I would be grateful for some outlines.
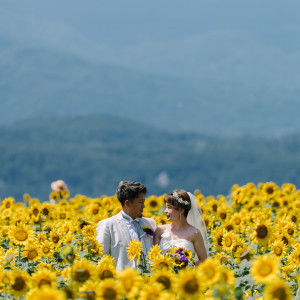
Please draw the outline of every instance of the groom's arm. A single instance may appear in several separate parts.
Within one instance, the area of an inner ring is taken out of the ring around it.
[[[96,240],[102,244],[104,248],[104,250],[103,254],[111,254],[111,237],[109,227],[106,221],[104,220],[102,221],[100,221],[97,226],[97,233]]]

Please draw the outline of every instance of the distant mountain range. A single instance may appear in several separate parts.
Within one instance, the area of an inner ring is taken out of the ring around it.
[[[268,136],[280,136],[300,131],[300,120],[298,116],[300,109],[300,90],[267,89],[262,87],[244,86],[235,83],[191,80],[186,80],[173,77],[166,77],[148,74],[106,64],[92,64],[74,56],[36,48],[26,48],[4,38],[0,38],[0,124],[9,124],[18,120],[44,117],[71,116],[88,115],[92,113],[108,114],[127,118],[160,128],[175,132],[191,131],[206,134],[236,136],[246,134]]]
[[[47,200],[50,192],[50,183],[57,179],[63,179],[67,182],[72,195],[79,194],[96,197],[106,194],[113,195],[120,180],[138,180],[147,185],[151,194],[159,195],[171,191],[176,188],[183,188],[193,192],[197,187],[206,195],[228,194],[233,184],[243,185],[249,182],[253,183],[272,181],[280,185],[286,182],[294,183],[298,188],[300,184],[300,136],[296,135],[273,139],[244,136],[235,138],[213,137],[197,133],[170,133],[142,123],[123,118],[106,115],[92,115],[77,117],[55,117],[22,121],[0,127],[0,199],[13,195],[19,201],[24,193],[28,193],[33,197],[37,197],[42,201]]]

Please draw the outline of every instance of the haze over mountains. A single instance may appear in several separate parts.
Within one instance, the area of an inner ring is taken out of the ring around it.
[[[179,186],[189,189],[199,188],[206,194],[227,193],[232,184],[263,181],[275,181],[279,184],[288,181],[298,184],[299,173],[300,89],[300,21],[299,16],[300,2],[291,0],[253,1],[204,1],[192,0],[184,3],[180,0],[143,2],[139,0],[91,1],[86,4],[79,0],[25,1],[1,1],[0,18],[0,137],[1,162],[0,177],[0,197],[11,195],[19,197],[25,192],[44,197],[48,193],[50,181],[61,177],[68,181],[74,192],[96,195],[100,193],[112,194],[118,181],[128,178],[140,180],[150,186],[152,193],[162,193]]]
[[[0,109],[1,113],[0,124],[10,123],[17,120],[40,117],[68,116],[85,115],[93,113],[103,113],[121,116],[175,132],[192,131],[217,135],[238,135],[247,134],[271,136],[277,136],[294,133],[300,131],[300,121],[298,114],[300,107],[300,92],[282,89],[257,87],[230,83],[178,78],[149,74],[107,64],[92,64],[73,55],[35,48],[26,48],[21,45],[0,37],[0,66],[2,71],[0,75]]]
[[[99,115],[81,117],[64,117],[23,121],[10,125],[0,127],[0,166],[0,198],[14,196],[18,202],[24,193],[28,193],[33,197],[38,197],[42,201],[48,200],[51,181],[61,178],[66,181],[73,196],[77,193],[95,197],[105,194],[111,195],[115,193],[116,187],[121,180],[138,180],[147,185],[150,194],[160,195],[178,187],[193,191],[197,188],[205,195],[228,194],[233,184],[243,184],[273,181],[279,185],[289,182],[300,185],[300,135],[269,140],[252,137],[229,138],[211,137],[195,133],[189,134],[170,133],[141,123],[118,117]]]
[[[27,1],[10,0],[1,2],[0,19],[0,35],[17,41],[27,47],[39,47],[76,55],[93,63],[107,63],[155,74],[215,81],[229,81],[249,85],[298,89],[300,78],[300,25],[299,20],[300,2],[292,0],[242,1],[237,0],[217,1],[204,1],[192,0],[185,2],[179,0],[167,1],[156,0],[149,2],[134,0],[126,1],[118,0],[112,1],[90,0],[87,5],[80,0],[48,1],[31,0]]]

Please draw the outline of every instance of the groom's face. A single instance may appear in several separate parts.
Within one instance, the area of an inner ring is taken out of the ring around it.
[[[131,202],[126,200],[127,210],[129,215],[134,219],[142,216],[143,214],[143,210],[145,206],[144,204],[145,202],[145,196],[142,192],[140,195]]]

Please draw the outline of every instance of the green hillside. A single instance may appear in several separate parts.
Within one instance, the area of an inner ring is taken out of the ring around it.
[[[68,55],[35,48],[28,49],[0,37],[0,109],[1,115],[0,124],[6,124],[22,119],[43,117],[88,115],[92,113],[109,114],[128,118],[175,132],[192,131],[208,134],[225,134],[229,136],[248,134],[275,136],[300,132],[300,120],[297,115],[300,108],[299,91],[288,91],[241,85],[223,82],[200,81],[159,76],[133,71],[115,66],[102,64],[91,64],[75,56]]]
[[[14,196],[19,200],[25,192],[42,200],[46,200],[50,191],[50,182],[57,179],[64,179],[69,186],[72,195],[79,193],[94,196],[105,194],[114,194],[118,182],[122,180],[139,180],[147,185],[151,194],[160,194],[170,191],[174,188],[184,188],[192,191],[198,187],[205,195],[227,194],[234,183],[260,182],[273,181],[280,185],[285,182],[300,183],[300,137],[296,136],[269,140],[251,137],[227,138],[210,137],[194,133],[175,134],[160,130],[134,121],[106,115],[95,115],[86,117],[34,119],[0,127],[0,166],[0,197]],[[169,185],[156,181],[160,175],[169,179]]]

